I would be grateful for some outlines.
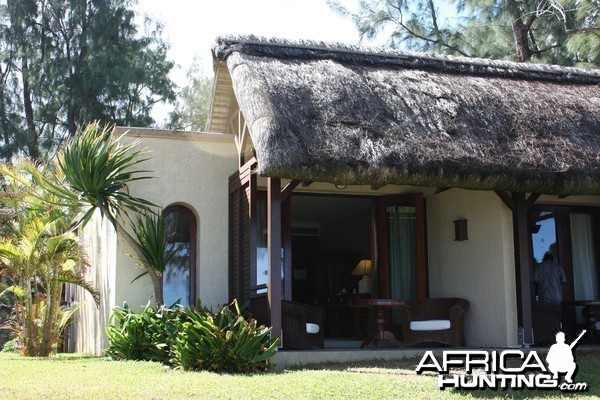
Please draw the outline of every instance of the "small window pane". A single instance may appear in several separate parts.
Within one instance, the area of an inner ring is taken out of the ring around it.
[[[171,305],[177,303],[185,306],[189,306],[190,300],[190,276],[192,264],[191,254],[192,242],[192,223],[191,216],[186,213],[176,210],[167,211],[165,218],[165,225],[167,240],[167,251],[173,250],[175,253],[173,258],[169,264],[167,264],[163,275],[163,300],[166,305]]]

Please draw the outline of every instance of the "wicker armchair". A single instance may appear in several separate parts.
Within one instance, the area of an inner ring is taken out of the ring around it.
[[[398,313],[402,323],[403,343],[406,346],[412,346],[422,343],[438,343],[450,346],[460,346],[464,345],[464,329],[463,325],[464,315],[470,306],[467,300],[456,298],[437,298],[430,299],[411,301],[407,307],[399,309]]]
[[[282,300],[282,316],[283,348],[299,349],[324,348],[324,318],[325,312],[323,308],[311,305],[286,300]]]

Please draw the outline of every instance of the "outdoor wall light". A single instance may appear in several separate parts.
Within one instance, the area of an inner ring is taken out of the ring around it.
[[[335,184],[335,187],[340,190],[346,189],[347,185],[343,184]]]
[[[468,235],[467,220],[465,219],[458,219],[453,221],[455,229],[455,237],[454,241],[463,241],[468,240]]]

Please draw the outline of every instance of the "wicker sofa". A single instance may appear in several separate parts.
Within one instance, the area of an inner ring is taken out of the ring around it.
[[[422,300],[410,301],[407,307],[398,309],[398,314],[401,320],[404,346],[413,346],[424,343],[437,343],[449,346],[464,346],[464,315],[470,306],[468,300],[457,298],[432,298]]]
[[[282,316],[283,348],[299,349],[324,348],[324,328],[325,310],[320,307],[286,300],[282,300]]]

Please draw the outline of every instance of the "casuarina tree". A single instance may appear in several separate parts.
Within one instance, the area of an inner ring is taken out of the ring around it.
[[[167,44],[160,39],[160,26],[147,23],[143,33],[136,24],[132,7],[136,0],[1,0],[0,8],[0,158],[7,159],[16,154],[25,155],[35,159],[51,156],[65,138],[74,135],[78,126],[94,120],[125,126],[148,126],[153,122],[150,113],[152,106],[161,101],[175,101],[174,85],[167,75],[174,64],[166,59]]]
[[[387,44],[393,47],[463,56],[513,60],[523,62],[532,61],[536,62],[584,66],[597,65],[600,60],[600,3],[596,0],[381,0],[357,0],[355,10],[343,6],[339,1],[329,0],[330,7],[353,19],[361,37],[371,39],[381,34],[387,38]]]

